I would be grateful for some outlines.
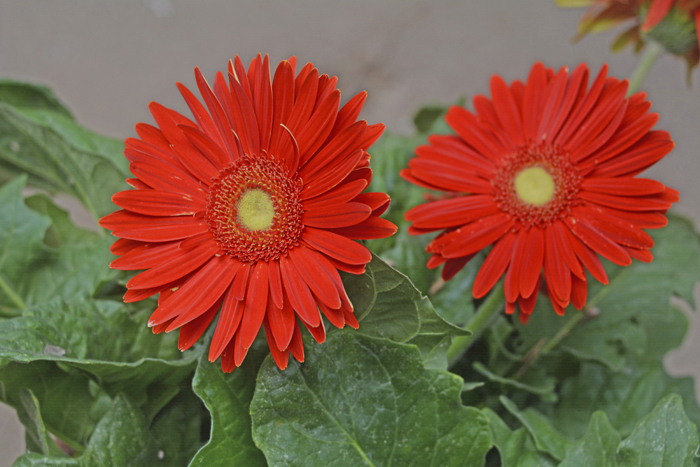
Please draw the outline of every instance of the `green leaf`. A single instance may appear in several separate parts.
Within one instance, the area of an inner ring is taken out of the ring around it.
[[[553,467],[558,464],[552,457],[538,450],[531,436],[526,429],[522,428],[512,431],[508,426],[495,412],[488,408],[484,408],[483,412],[488,417],[495,447],[498,449],[501,460],[501,467]]]
[[[553,427],[547,418],[535,409],[529,408],[521,412],[513,402],[505,396],[501,396],[499,399],[503,405],[523,426],[528,432],[535,442],[535,446],[539,451],[548,453],[558,460],[562,460],[565,455],[566,449],[570,441]]]
[[[145,325],[147,309],[139,310],[133,317],[134,308],[114,301],[78,299],[70,301],[57,299],[47,304],[26,310],[21,317],[0,321],[0,358],[7,358],[18,362],[55,361],[72,368],[80,369],[92,374],[104,389],[112,396],[122,392],[139,404],[144,404],[150,398],[159,397],[168,387],[178,386],[182,380],[190,375],[199,356],[199,346],[194,350],[180,354],[174,341],[175,335],[153,335]],[[157,390],[149,398],[149,388]],[[160,357],[169,356],[168,361]]]
[[[390,465],[413,466],[470,466],[483,464],[485,455],[491,446],[488,419],[477,409],[462,406],[460,400],[462,379],[448,372],[424,369],[420,353],[415,347],[363,335],[357,332],[340,331],[329,334],[325,345],[307,347],[306,362],[300,365],[293,361],[285,371],[278,370],[271,358],[267,358],[261,367],[251,408],[254,441],[263,451],[271,465],[320,465],[332,459],[335,466],[369,466]]]
[[[211,437],[208,443],[197,453],[189,466],[219,466],[242,465],[254,467],[267,465],[264,455],[254,444],[251,432],[251,419],[249,409],[255,386],[257,366],[249,354],[242,366],[228,374],[223,373],[219,361],[209,362],[206,354],[202,354],[192,383],[194,392],[200,397],[211,414]],[[212,326],[205,341],[210,342],[215,326]]]
[[[100,240],[100,235],[95,232],[77,227],[71,220],[68,212],[56,206],[49,197],[42,194],[37,194],[25,199],[25,204],[33,210],[51,219],[51,226],[45,236],[44,241],[49,247],[56,247],[68,243],[79,243],[84,244],[95,243]]]
[[[73,196],[81,201],[96,220],[114,210],[115,206],[111,201],[112,193],[127,188],[124,179],[128,173],[128,162],[122,155],[123,145],[121,141],[98,135],[80,126],[63,112],[57,112],[54,105],[47,104],[47,108],[13,106],[11,101],[0,101],[0,168],[15,174],[28,173],[30,184],[53,193],[62,192]]]
[[[610,281],[609,285],[603,286],[592,280],[589,281],[588,305],[597,307],[600,314],[582,321],[563,339],[558,349],[571,353],[580,359],[600,361],[614,370],[620,370],[629,358],[641,356],[649,345],[650,338],[655,341],[650,345],[658,346],[658,336],[648,337],[658,332],[653,325],[660,320],[666,324],[665,329],[671,335],[680,335],[685,324],[669,306],[670,297],[675,294],[692,303],[692,290],[695,283],[700,277],[700,244],[691,224],[687,221],[670,215],[668,225],[662,229],[650,231],[655,243],[653,250],[654,260],[648,264],[635,261],[631,266],[625,268],[605,263]],[[520,350],[524,353],[535,345],[540,339],[553,337],[569,319],[556,316],[547,300],[538,300],[537,308],[527,326],[516,325],[523,338]]]
[[[0,313],[11,316],[30,306],[43,304],[58,296],[67,299],[79,296],[93,295],[101,284],[117,277],[118,273],[108,267],[113,258],[108,249],[112,240],[75,227],[70,223],[65,212],[54,206],[45,196],[34,196],[30,201],[31,205],[51,217],[46,217],[25,205],[21,193],[27,178],[23,176],[0,188],[0,212],[3,222],[0,226]],[[43,242],[46,237],[55,247],[46,246]]]
[[[201,438],[203,421],[206,410],[201,401],[192,391],[189,387],[183,388],[181,392],[164,407],[154,420],[150,430],[154,437],[154,444],[159,452],[158,456],[162,464],[172,467],[186,467],[203,444]]]
[[[344,275],[344,285],[349,297],[353,303],[360,322],[360,331],[370,336],[385,337],[397,342],[409,342],[417,336],[435,336],[441,339],[447,335],[467,335],[469,332],[447,323],[436,313],[427,297],[423,296],[413,285],[409,278],[389,266],[374,255],[372,261],[366,265],[366,273],[360,276]]]
[[[26,108],[31,108],[51,110],[66,116],[72,118],[70,111],[62,105],[50,89],[44,86],[5,79],[0,79],[0,101],[15,107]]]
[[[26,307],[22,292],[26,280],[30,273],[30,267],[44,252],[43,240],[44,234],[50,223],[48,219],[29,209],[24,205],[21,192],[26,182],[26,177],[22,176],[0,188],[0,217],[2,221],[0,225],[0,312],[7,314],[14,310],[20,310]]]
[[[697,465],[696,452],[699,444],[697,428],[688,418],[684,412],[681,398],[676,395],[668,395],[657,404],[653,411],[639,422],[630,436],[619,446],[620,460],[620,467],[646,466],[665,467],[691,467]]]
[[[583,363],[578,374],[561,382],[560,401],[550,418],[556,427],[569,436],[581,436],[590,417],[595,408],[604,411],[608,418],[620,433],[625,436],[632,432],[637,422],[652,410],[655,405],[666,395],[674,393],[682,395],[686,411],[695,423],[700,422],[700,409],[695,401],[695,394],[692,378],[672,378],[666,374],[660,362],[630,361],[620,372],[613,372],[603,365],[592,363]]]
[[[117,396],[109,412],[104,416],[95,429],[85,453],[79,459],[61,459],[51,458],[37,454],[27,454],[20,457],[15,463],[15,467],[52,466],[72,466],[89,467],[93,466],[108,467],[150,467],[158,464],[157,452],[154,447],[152,435],[149,433],[145,418],[139,409],[123,396]]]
[[[5,389],[3,402],[15,408],[26,427],[31,425],[22,420],[23,413],[27,413],[27,419],[32,419],[38,427],[29,431],[36,434],[36,445],[41,447],[41,452],[48,454],[43,444],[40,424],[45,426],[47,430],[53,433],[75,449],[82,452],[95,426],[90,414],[91,406],[94,400],[89,390],[89,378],[81,372],[67,372],[60,369],[56,364],[49,362],[38,362],[26,364],[12,362],[0,368],[0,381]],[[29,408],[28,392],[36,402],[36,409]],[[29,411],[40,410],[41,416],[29,415]]]
[[[567,448],[565,457],[559,467],[588,467],[592,466],[601,467],[618,467],[617,454],[617,449],[620,442],[620,436],[610,424],[604,412],[598,411],[592,415],[587,432],[582,438]]]
[[[39,402],[30,389],[24,388],[20,392],[20,398],[21,404],[17,410],[18,417],[20,421],[25,427],[26,450],[30,452],[35,452],[46,455],[50,455],[60,457],[66,456],[56,444],[51,437],[47,435],[47,431],[41,416],[40,411]]]

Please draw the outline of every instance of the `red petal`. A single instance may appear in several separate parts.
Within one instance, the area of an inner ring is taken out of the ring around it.
[[[325,141],[331,131],[337,115],[340,98],[340,91],[335,89],[314,113],[308,121],[302,130],[296,133],[300,151],[300,164],[303,164],[312,157]]]
[[[284,303],[280,267],[278,260],[271,260],[269,263],[269,271],[270,295],[271,301],[275,304],[277,308],[282,308]]]
[[[110,246],[110,252],[114,255],[121,256],[126,254],[135,248],[145,245],[143,242],[134,240],[119,238]]]
[[[209,361],[213,362],[222,354],[233,338],[240,325],[244,312],[245,302],[235,299],[231,291],[230,285],[224,296],[223,304],[213,337],[210,346],[208,356]]]
[[[241,336],[241,345],[246,349],[250,347],[258,333],[262,324],[267,308],[269,284],[268,263],[264,261],[258,261],[252,268],[248,285],[245,302],[245,308],[240,328],[238,332]]]
[[[457,229],[444,237],[435,240],[430,243],[435,243],[446,244],[440,253],[447,258],[452,258],[469,255],[478,251],[493,243],[511,229],[515,222],[510,215],[504,213],[500,213],[492,216],[480,219],[472,223]],[[449,241],[440,241],[448,237]]]
[[[320,314],[310,291],[304,280],[300,277],[299,273],[289,258],[284,256],[280,258],[280,263],[284,288],[287,296],[291,303],[292,307],[299,317],[307,324],[314,327],[319,325],[321,321]]]
[[[231,267],[234,260],[227,256],[225,257],[214,257],[187,281],[180,289],[161,304],[154,312],[149,320],[149,325],[152,326],[177,317],[169,327],[170,331],[198,317],[217,301],[228,287],[235,273],[235,268]]]
[[[471,195],[450,199],[446,199],[420,205],[413,208],[405,213],[405,219],[413,222],[413,227],[435,230],[443,228],[466,224],[480,218],[487,217],[500,211],[493,201],[493,197],[489,195]]]
[[[296,325],[295,313],[288,298],[284,303],[283,307],[279,308],[275,306],[269,306],[266,317],[269,321],[270,325],[272,331],[279,350],[283,350],[289,347]]]
[[[236,275],[233,281],[232,286],[232,292],[234,297],[238,300],[244,300],[246,295],[246,291],[248,286],[248,281],[252,267],[251,263],[241,263],[240,270]]]
[[[179,332],[178,347],[180,351],[184,351],[190,348],[202,335],[206,330],[216,314],[221,304],[223,297],[216,302],[205,312],[197,318],[185,324],[181,327]]]
[[[647,33],[662,21],[666,15],[670,12],[675,0],[652,0],[649,6],[649,10],[645,19],[641,26],[641,30],[643,33]]]
[[[157,265],[151,266],[149,270],[143,272],[135,276],[127,282],[127,287],[133,289],[141,289],[157,287],[179,279],[183,277],[196,269],[212,258],[219,249],[218,245],[213,240],[202,244],[198,248],[186,251],[177,248],[174,250],[170,249],[157,251],[156,254],[141,255],[141,259],[150,263],[158,259]]]
[[[596,252],[607,259],[619,265],[626,266],[631,264],[631,259],[628,253],[620,246],[604,235],[587,221],[579,220],[570,217],[565,219],[566,224],[572,232],[588,246]]]
[[[337,205],[345,203],[351,200],[361,192],[367,185],[366,180],[361,179],[347,183],[343,183],[323,194],[314,198],[304,201],[303,205],[305,210],[324,209]]]
[[[292,339],[289,345],[289,349],[296,360],[300,362],[304,362],[304,350],[303,343],[300,331],[298,325],[296,325],[294,331]]]
[[[304,242],[313,248],[339,261],[352,265],[364,265],[371,261],[372,255],[366,247],[347,238],[324,230],[311,227],[305,227],[300,238]]]
[[[576,276],[572,274],[572,282],[571,299],[571,303],[576,309],[581,310],[585,304],[587,299],[587,281]]]
[[[337,234],[351,239],[362,240],[384,238],[388,237],[396,233],[397,229],[396,225],[386,219],[370,216],[368,219],[356,225],[342,228],[332,229],[330,231]]]
[[[566,245],[562,245],[561,239],[557,235],[553,228],[549,228],[545,230],[545,243],[546,247],[544,261],[544,274],[548,285],[554,292],[560,300],[564,301],[568,300],[571,294],[572,282],[571,278],[572,274],[565,259],[566,254],[563,250],[567,248]]]
[[[322,320],[319,325],[316,327],[309,326],[306,322],[305,324],[307,328],[317,342],[320,344],[324,343],[326,337],[325,326]]]
[[[257,122],[257,118],[249,97],[239,81],[233,75],[229,74],[229,84],[235,98],[233,109],[233,116],[237,135],[242,147],[243,151],[248,154],[260,154],[260,134]]]
[[[329,276],[335,273],[335,268],[329,267],[329,263],[324,262],[321,254],[302,246],[298,246],[290,250],[288,256],[294,268],[307,285],[314,295],[331,308],[336,309],[340,308],[341,304],[341,300],[335,285]]]
[[[504,81],[498,75],[494,75],[491,79],[490,85],[491,87],[491,93],[495,110],[503,127],[514,144],[519,145],[524,144],[522,123],[520,114],[514,98]]]
[[[627,177],[606,178],[600,177],[589,177],[582,182],[581,187],[588,191],[613,195],[634,196],[641,196],[659,193],[664,191],[665,187],[662,183],[649,179],[642,179]]]
[[[162,242],[182,239],[202,233],[208,232],[208,226],[202,218],[186,216],[168,217],[155,217],[138,214],[123,210],[119,210],[102,218],[99,222],[100,226],[113,231],[113,235],[124,238],[146,242]]]
[[[282,129],[281,125],[286,125],[294,103],[294,73],[289,61],[283,61],[278,66],[275,73],[272,86],[273,98],[273,116],[270,143],[270,154],[277,155],[281,146]]]
[[[330,208],[309,210],[302,214],[302,223],[306,226],[316,227],[325,229],[346,227],[357,224],[367,219],[371,213],[371,208],[365,204],[361,203],[352,202],[334,206]]]
[[[184,193],[188,194],[194,198],[206,203],[207,193],[202,189],[201,185],[188,174],[167,163],[153,161],[133,162],[130,165],[130,169],[133,174],[140,179],[156,190],[169,191],[175,193]]]
[[[478,298],[485,296],[502,276],[511,261],[513,248],[516,237],[515,233],[509,232],[496,242],[494,246],[478,272],[473,285],[473,297]]]
[[[310,199],[328,191],[336,186],[347,177],[356,166],[363,154],[363,150],[359,150],[343,158],[338,160],[331,166],[326,167],[324,170],[304,180],[305,185],[300,196],[302,200]]]
[[[276,341],[267,318],[264,321],[264,327],[270,351],[277,366],[282,370],[286,369],[288,364],[289,354],[289,350],[280,350]]]
[[[354,123],[357,119],[366,99],[367,95],[366,91],[362,91],[349,100],[339,111],[333,128],[328,138],[329,141],[350,125]]]
[[[146,215],[155,216],[177,216],[192,215],[206,208],[206,204],[200,199],[195,199],[189,195],[164,191],[145,189],[147,190],[131,190],[119,192],[112,196],[112,201],[119,206],[133,212]]]
[[[648,249],[653,247],[654,243],[652,238],[642,230],[626,220],[614,217],[607,214],[594,206],[578,206],[572,210],[572,215],[577,218],[584,219],[596,228],[607,237],[619,244],[635,248]]]
[[[578,195],[582,199],[601,205],[617,209],[629,211],[665,211],[671,207],[672,202],[664,200],[652,195],[648,196],[632,197],[619,195],[611,195],[583,190],[581,190]]]
[[[466,264],[469,261],[476,255],[474,254],[463,257],[448,259],[445,263],[441,273],[441,276],[444,281],[448,281],[458,273]]]

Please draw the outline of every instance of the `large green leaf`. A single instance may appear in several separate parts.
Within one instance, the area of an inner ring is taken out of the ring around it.
[[[158,464],[158,453],[147,425],[146,420],[141,411],[125,397],[117,396],[111,408],[98,424],[83,455],[78,458],[66,459],[52,458],[39,454],[25,454],[15,461],[14,467],[54,466],[107,467],[150,467]]]
[[[50,456],[64,457],[65,455],[48,434],[44,423],[40,414],[40,407],[39,402],[30,389],[23,388],[20,393],[20,399],[21,403],[17,409],[18,418],[25,427],[25,432],[26,450],[29,452],[35,452]]]
[[[483,464],[485,455],[492,445],[487,418],[477,409],[462,406],[460,400],[462,379],[448,372],[425,369],[419,352],[415,347],[346,331],[330,333],[324,346],[308,346],[304,364],[291,363],[285,371],[280,371],[270,357],[266,359],[259,372],[256,390],[251,406],[254,440],[263,451],[271,465],[322,465],[331,461],[334,466],[471,466]]]
[[[0,79],[0,101],[18,108],[32,108],[50,110],[63,114],[68,117],[72,118],[70,111],[64,107],[50,89],[44,86],[5,79]]]
[[[152,335],[145,325],[147,309],[142,309],[132,316],[134,308],[114,301],[79,299],[67,302],[57,299],[44,305],[26,310],[21,317],[0,321],[0,357],[26,363],[42,360],[55,361],[67,366],[87,371],[112,395],[123,392],[129,395],[135,402],[142,404],[170,387],[176,386],[193,371],[199,352],[198,348],[180,355],[174,341],[175,335]]]
[[[219,361],[209,362],[206,354],[202,354],[192,383],[194,391],[202,400],[211,414],[211,437],[207,444],[199,450],[190,465],[211,467],[237,465],[249,467],[267,466],[264,455],[254,444],[251,432],[251,419],[249,408],[255,387],[256,371],[258,367],[253,356],[248,355],[242,366],[228,374],[222,372]],[[205,341],[210,342],[213,333],[213,325]]]
[[[40,361],[29,364],[25,364],[12,362],[0,368],[0,383],[5,388],[3,402],[16,408],[20,417],[28,410],[27,391],[36,401],[36,410],[42,411],[40,420],[33,414],[31,418],[37,426],[41,425],[78,451],[82,451],[95,427],[96,420],[91,417],[91,409],[94,399],[89,389],[89,378],[81,372],[66,372],[53,363]],[[30,431],[29,424],[22,420]],[[48,454],[43,447],[41,451]],[[39,440],[41,435],[37,433]]]
[[[11,97],[18,84],[5,82],[0,85],[0,114],[0,168],[14,174],[28,173],[30,184],[51,192],[63,192],[74,196],[81,201],[96,219],[116,209],[111,200],[111,194],[126,188],[124,179],[127,175],[128,161],[122,156],[123,142],[98,135],[78,125],[61,106],[40,88],[26,91],[21,97]]]
[[[113,257],[109,252],[110,238],[77,228],[70,223],[66,213],[55,206],[47,197],[33,196],[29,203],[40,212],[36,212],[23,202],[22,193],[26,177],[22,176],[0,188],[0,215],[4,221],[0,224],[0,312],[6,316],[15,315],[25,308],[46,303],[58,296],[67,299],[80,296],[90,296],[96,293],[99,286],[105,282],[117,278],[119,274],[108,266]]]
[[[668,395],[657,404],[653,411],[639,422],[630,436],[622,442],[619,448],[620,460],[620,467],[650,466],[661,467],[690,467],[698,465],[696,454],[699,442],[697,428],[688,418],[684,412],[681,398],[676,395]]]
[[[366,273],[360,276],[344,275],[344,282],[347,293],[354,305],[360,324],[361,331],[368,335],[387,338],[397,342],[409,342],[417,336],[433,336],[441,338],[447,335],[465,335],[470,333],[448,323],[435,312],[429,299],[421,294],[413,285],[409,278],[389,266],[374,255],[372,260],[366,267]]]
[[[618,467],[617,454],[617,449],[620,442],[620,436],[611,425],[604,412],[598,411],[593,414],[586,434],[579,440],[567,448],[565,457],[559,467]]]
[[[691,224],[685,220],[671,216],[666,228],[650,231],[656,245],[652,249],[655,259],[649,264],[635,261],[631,266],[624,268],[606,263],[610,284],[604,287],[591,279],[588,301],[600,311],[595,316],[579,322],[561,342],[559,349],[569,352],[581,359],[600,361],[613,369],[621,369],[629,357],[642,355],[649,345],[658,346],[656,324],[661,321],[669,335],[681,335],[686,325],[669,306],[670,297],[675,294],[692,303],[692,288],[700,277],[700,244]],[[560,331],[569,318],[556,316],[547,300],[539,300],[537,308],[527,326],[517,325],[523,340],[520,348],[523,353],[534,346],[542,338],[550,338]],[[567,314],[575,311],[570,307]]]
[[[483,411],[489,419],[493,442],[499,453],[501,462],[501,467],[553,467],[557,464],[556,460],[547,454],[538,450],[532,437],[526,429],[522,428],[512,431],[504,421],[491,409],[485,408]]]
[[[43,243],[44,233],[50,224],[50,220],[29,209],[24,205],[21,192],[26,182],[26,177],[20,177],[0,188],[0,244],[0,310],[4,315],[26,307],[23,291],[31,274],[31,265],[46,252]]]
[[[631,361],[621,371],[615,372],[598,363],[583,363],[577,375],[563,381],[560,391],[560,401],[552,415],[552,421],[557,428],[569,436],[581,436],[593,411],[597,409],[604,411],[611,422],[623,436],[629,435],[639,420],[649,413],[664,396],[674,393],[679,394],[683,397],[686,412],[695,423],[700,423],[700,409],[695,401],[695,394],[692,378],[672,378],[666,374],[660,362],[651,362]]]

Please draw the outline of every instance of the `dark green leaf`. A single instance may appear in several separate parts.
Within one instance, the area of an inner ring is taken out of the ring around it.
[[[154,447],[152,435],[149,433],[145,418],[139,409],[122,396],[117,396],[110,410],[98,424],[83,455],[76,459],[61,459],[51,458],[37,454],[27,454],[19,458],[13,466],[17,467],[44,466],[72,466],[89,467],[93,466],[108,467],[150,467],[158,464],[157,451]]]
[[[269,357],[262,365],[251,408],[254,441],[264,452],[271,465],[322,465],[332,459],[335,466],[386,465],[417,466],[466,466],[481,465],[491,444],[487,418],[477,409],[462,406],[460,400],[462,379],[448,372],[424,369],[420,353],[415,347],[366,336],[356,332],[339,331],[330,334],[324,345],[307,347],[306,362],[302,364],[293,363],[284,371],[280,371]]]
[[[26,177],[20,177],[0,188],[0,191],[0,249],[0,312],[6,314],[26,308],[26,304],[22,294],[32,263],[42,256],[45,251],[43,244],[44,233],[50,224],[50,220],[29,209],[24,205],[21,193],[26,181]]]
[[[487,408],[482,410],[489,419],[494,444],[499,452],[501,460],[501,467],[553,467],[557,464],[555,460],[545,453],[538,451],[532,438],[526,429],[522,428],[512,431],[502,419],[493,411]]]
[[[40,413],[39,402],[30,389],[24,387],[20,392],[20,399],[21,403],[17,408],[18,417],[25,428],[26,451],[30,452],[35,452],[49,456],[65,457],[65,455],[48,434]]]
[[[109,253],[110,238],[77,228],[70,223],[65,212],[57,208],[44,196],[32,197],[30,203],[42,213],[47,213],[46,217],[25,205],[21,193],[26,177],[21,177],[0,189],[0,212],[3,222],[0,226],[0,310],[6,315],[15,315],[27,307],[43,304],[59,296],[64,299],[93,295],[103,282],[116,278],[118,273],[107,266],[115,258]],[[42,243],[45,238],[56,247],[50,247]]]
[[[631,433],[637,422],[652,410],[665,395],[673,393],[680,394],[683,398],[686,411],[695,423],[700,422],[700,409],[695,401],[695,395],[692,378],[672,378],[666,374],[660,362],[640,362],[632,361],[619,372],[614,372],[602,365],[594,363],[583,363],[577,376],[564,380],[560,392],[560,401],[552,415],[552,420],[555,426],[569,436],[581,436],[592,412],[597,409],[603,410],[616,429],[624,436]]]
[[[37,362],[30,364],[11,363],[0,368],[0,379],[5,389],[5,403],[14,407],[21,413],[26,409],[26,397],[23,392],[29,390],[37,401],[37,406],[41,411],[42,422],[50,432],[54,433],[75,449],[82,451],[95,426],[90,416],[90,410],[93,398],[89,391],[89,381],[86,375],[79,372],[67,372],[60,369],[52,362]]]
[[[684,411],[681,398],[676,395],[668,395],[657,404],[653,411],[639,422],[630,436],[619,446],[620,460],[620,467],[650,466],[661,467],[691,467],[697,465],[697,459],[695,454],[698,449],[698,438],[697,427],[689,420]]]
[[[47,304],[29,309],[20,317],[0,321],[0,357],[20,362],[32,362],[40,360],[56,361],[69,367],[81,369],[92,374],[102,386],[113,396],[121,392],[128,394],[136,402],[143,405],[148,399],[148,388],[154,385],[160,388],[153,397],[160,397],[167,386],[179,386],[180,382],[191,374],[199,355],[197,350],[185,352],[181,359],[174,341],[175,335],[152,335],[145,325],[144,310],[132,317],[133,308],[114,301],[79,299],[67,302],[57,299]],[[164,360],[162,356],[174,353],[176,358]]]
[[[46,234],[44,241],[49,247],[56,247],[68,243],[80,243],[84,245],[98,242],[100,239],[100,235],[93,231],[83,229],[76,226],[70,219],[68,212],[58,207],[52,202],[50,198],[42,194],[37,194],[25,199],[25,203],[33,210],[51,219],[51,226]]]
[[[202,354],[192,383],[194,392],[200,397],[210,412],[212,420],[210,441],[197,453],[190,466],[213,466],[245,465],[247,467],[267,466],[264,455],[255,445],[251,433],[251,419],[249,409],[255,386],[256,373],[257,366],[249,354],[242,366],[228,374],[223,373],[219,361],[209,362],[206,354]],[[213,328],[205,340],[209,342],[213,333]]]
[[[359,276],[345,275],[345,287],[349,297],[355,305],[360,321],[360,328],[363,333],[379,337],[385,337],[398,342],[409,342],[417,336],[435,336],[441,339],[447,335],[465,335],[469,333],[446,322],[435,312],[429,300],[418,291],[407,277],[389,266],[374,255],[371,263],[367,264],[365,275]]]
[[[15,107],[6,102],[0,102],[0,167],[12,173],[28,173],[30,184],[51,192],[63,192],[78,198],[96,219],[116,209],[111,200],[112,193],[126,188],[124,179],[127,174],[128,161],[122,155],[123,143],[91,132],[80,126],[63,113],[54,111],[51,106],[47,109]]]
[[[0,101],[15,107],[24,108],[31,108],[51,110],[66,116],[72,118],[70,111],[62,105],[50,89],[44,86],[5,79],[0,79]]]
[[[621,439],[620,436],[610,424],[604,412],[598,411],[592,415],[586,434],[579,440],[566,449],[566,455],[559,467],[618,467],[617,454],[617,449]]]
[[[203,417],[206,411],[201,401],[192,391],[190,387],[183,387],[181,392],[165,406],[155,419],[150,430],[154,437],[154,444],[159,452],[160,464],[170,467],[186,467],[203,444],[201,440]]]

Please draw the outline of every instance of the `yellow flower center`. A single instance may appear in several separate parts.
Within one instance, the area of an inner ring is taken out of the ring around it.
[[[236,207],[237,214],[236,219],[239,224],[250,231],[268,230],[274,221],[275,211],[271,197],[266,191],[258,188],[254,188],[246,191],[242,194]]]
[[[538,166],[531,166],[521,171],[516,175],[514,180],[515,190],[519,198],[525,202],[537,206],[545,204],[553,198],[555,190],[555,184],[552,176],[545,168]]]

